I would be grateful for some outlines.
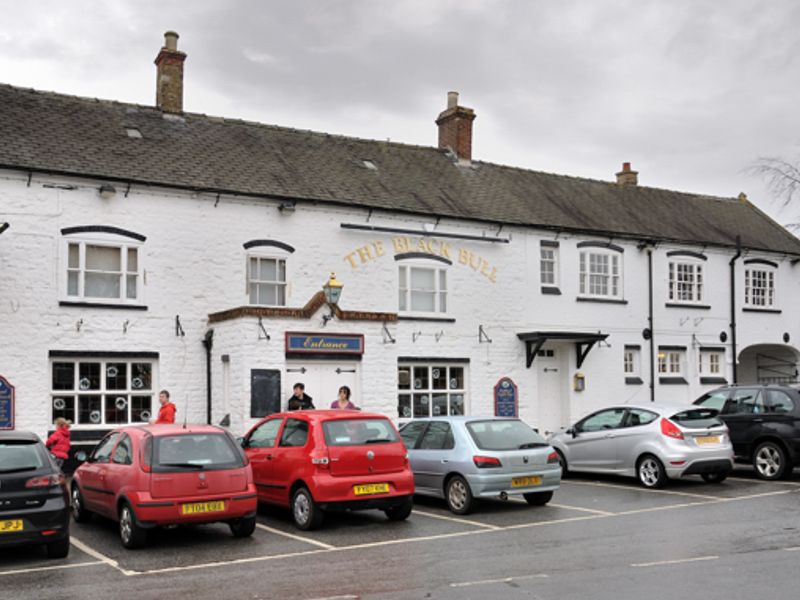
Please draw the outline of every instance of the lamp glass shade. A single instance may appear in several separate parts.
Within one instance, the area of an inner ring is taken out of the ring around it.
[[[336,281],[335,273],[331,273],[330,279],[328,281],[323,287],[326,302],[331,305],[335,305],[338,304],[342,292],[343,284],[337,280]]]

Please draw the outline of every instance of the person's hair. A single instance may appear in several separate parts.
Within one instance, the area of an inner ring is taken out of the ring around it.
[[[158,395],[163,394],[168,398],[170,398],[170,394],[168,390],[164,389],[162,389]]]
[[[300,388],[298,389],[304,390],[305,388],[304,384],[302,382],[298,382],[294,384],[293,389],[295,389]]]
[[[349,387],[347,386],[342,386],[338,389],[341,394],[343,392],[348,400],[350,399],[351,395],[351,391]]]
[[[55,419],[54,423],[57,428],[60,427],[64,426],[69,427],[71,426],[71,421],[62,417],[59,417]]]

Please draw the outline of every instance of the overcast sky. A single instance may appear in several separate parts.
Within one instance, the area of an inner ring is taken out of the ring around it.
[[[186,52],[184,110],[359,137],[425,145],[437,144],[435,117],[445,108],[447,90],[459,90],[461,104],[476,110],[472,158],[544,171],[613,181],[624,160],[632,163],[642,185],[723,196],[746,192],[752,201],[784,222],[800,221],[800,207],[783,207],[747,169],[761,156],[800,157],[800,2],[793,0],[585,0],[581,1],[497,0],[192,0],[36,1],[0,0],[0,82],[43,90],[153,105],[155,97],[155,58],[168,28],[180,33],[179,48]]]

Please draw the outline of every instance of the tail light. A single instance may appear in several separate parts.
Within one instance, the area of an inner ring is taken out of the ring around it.
[[[547,463],[550,464],[558,463],[559,461],[559,457],[557,452],[553,451],[548,455],[547,459]]]
[[[667,419],[662,418],[660,423],[661,431],[664,436],[669,437],[675,439],[684,439],[684,435],[680,430],[674,423]]]
[[[404,464],[407,465],[409,464],[409,454],[407,451],[404,456]]]
[[[36,477],[27,480],[25,486],[27,488],[47,488],[62,485],[66,482],[63,473]]]
[[[145,472],[150,473],[152,470],[152,451],[153,439],[151,435],[147,435],[144,439],[141,449],[141,461],[140,459],[141,469]]]
[[[503,466],[499,459],[494,457],[480,456],[474,456],[473,459],[474,464],[479,468],[499,468]]]

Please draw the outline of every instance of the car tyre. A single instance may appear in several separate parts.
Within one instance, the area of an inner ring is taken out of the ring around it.
[[[147,531],[139,525],[130,504],[126,502],[120,507],[119,514],[119,532],[122,545],[127,549],[135,549],[140,548],[146,543],[147,535]]]
[[[713,472],[711,473],[705,473],[701,475],[703,479],[706,483],[713,484],[717,484],[721,483],[728,477],[728,473],[722,472]]]
[[[79,523],[88,522],[91,518],[91,513],[85,507],[85,506],[82,494],[77,484],[73,484],[71,492],[71,510],[74,520]]]
[[[293,521],[298,528],[305,531],[316,529],[321,525],[324,517],[323,511],[319,507],[314,500],[309,490],[304,487],[300,487],[295,492],[292,497],[291,509]]]
[[[387,518],[391,521],[402,521],[407,519],[413,511],[413,501],[411,497],[407,497],[402,504],[396,505],[384,510]]]
[[[759,478],[766,480],[776,480],[781,479],[786,475],[787,471],[791,474],[791,470],[787,468],[787,457],[786,453],[780,445],[774,442],[767,441],[760,444],[756,449],[753,456],[753,465]]]
[[[544,506],[552,499],[553,495],[553,491],[546,492],[542,492],[528,493],[522,494],[527,503],[532,506]]]
[[[237,538],[242,538],[251,536],[254,532],[256,527],[256,516],[254,515],[250,517],[244,517],[231,521],[229,525],[232,535]]]
[[[453,475],[447,482],[445,492],[445,496],[449,510],[455,514],[460,515],[465,515],[470,513],[474,506],[474,499],[469,485],[465,478],[460,475]]]
[[[68,534],[64,539],[49,543],[46,546],[47,557],[52,559],[65,558],[68,556],[70,548],[70,538]]]
[[[652,455],[648,454],[641,457],[637,464],[637,475],[640,482],[645,488],[657,489],[663,487],[668,479],[663,465],[659,459]]]

